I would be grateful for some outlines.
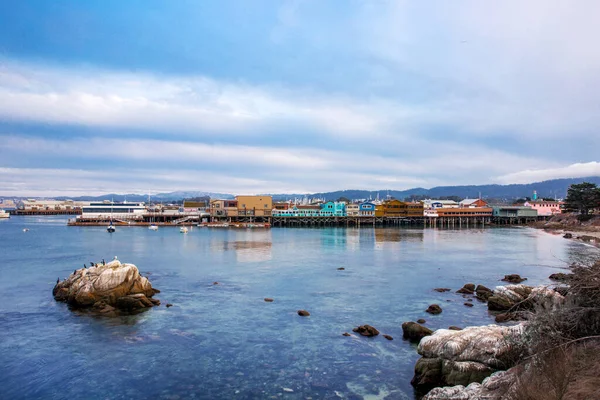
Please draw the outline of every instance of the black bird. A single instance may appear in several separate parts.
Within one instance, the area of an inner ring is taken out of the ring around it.
[[[84,269],[87,268],[86,264],[84,262],[83,266],[84,264]]]
[[[56,281],[57,285],[60,281],[60,278],[57,278],[57,283]]]
[[[76,274],[77,272],[77,270],[74,270],[73,274]]]
[[[102,259],[102,264],[105,265],[105,261],[106,260]]]
[[[94,267],[95,263],[94,265],[94,262],[90,262],[91,267]]]

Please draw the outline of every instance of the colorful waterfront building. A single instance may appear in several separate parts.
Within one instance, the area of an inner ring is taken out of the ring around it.
[[[488,206],[487,202],[481,199],[465,199],[459,202],[459,207],[468,207],[472,208],[479,207],[486,207]]]
[[[359,204],[359,216],[375,216],[375,212],[376,206],[374,203],[370,202],[364,202]]]
[[[346,215],[356,217],[354,216],[359,216],[359,213],[360,209],[359,204],[353,203],[346,205]]]
[[[321,204],[321,208],[320,212],[321,216],[330,216],[341,217],[346,216],[346,204],[343,202],[338,202],[328,201],[328,202]]]
[[[384,201],[382,205],[383,209],[383,216],[388,217],[418,218],[424,216],[424,205],[419,202],[414,203],[412,202],[403,202],[395,199],[391,200]]]
[[[493,209],[489,207],[480,207],[476,208],[435,208],[438,217],[491,217],[493,214]]]
[[[527,206],[493,206],[493,217],[516,218],[534,218],[538,216],[537,210],[531,207]]]

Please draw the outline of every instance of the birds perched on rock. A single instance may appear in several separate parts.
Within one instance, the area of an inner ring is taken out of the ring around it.
[[[60,278],[57,278],[57,283],[56,281],[57,285],[60,281]]]
[[[84,269],[87,268],[86,264],[84,263],[83,265]]]
[[[91,267],[94,267],[95,266],[94,262],[90,262]]]
[[[105,261],[106,260],[102,259],[102,265],[105,265]]]

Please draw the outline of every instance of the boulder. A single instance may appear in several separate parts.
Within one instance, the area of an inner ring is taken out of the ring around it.
[[[343,267],[338,267],[337,270],[341,270],[339,271],[344,270],[346,269]]]
[[[525,349],[520,338],[523,333],[523,325],[509,326],[488,325],[486,326],[468,327],[458,331],[445,329],[437,330],[433,335],[422,338],[418,346],[418,352],[422,357],[415,366],[415,374],[411,382],[415,386],[421,389],[442,386],[467,385],[473,382],[480,382],[494,372],[511,367]]]
[[[138,268],[132,264],[123,264],[117,260],[104,264],[97,264],[93,267],[75,270],[67,279],[58,282],[53,289],[53,295],[56,301],[65,302],[75,308],[86,308],[104,315],[109,314],[117,314],[115,309],[126,312],[132,312],[158,305],[161,302],[151,297],[160,291],[153,288],[148,279],[140,275]]]
[[[310,316],[310,313],[308,311],[304,310],[298,310],[297,313],[299,316]]]
[[[418,318],[417,323],[421,324],[426,323],[426,320],[424,319],[419,319]]]
[[[486,301],[493,295],[493,291],[490,289],[483,285],[477,285],[476,290],[475,288],[476,297],[481,300]]]
[[[573,235],[572,234],[567,232],[567,234],[566,232],[563,236],[563,238],[568,239],[572,239],[573,237]]]
[[[392,339],[393,341],[393,337],[387,334],[383,334],[382,336],[386,339],[391,341]]]
[[[416,342],[420,341],[423,337],[431,335],[433,331],[417,323],[411,321],[402,323],[403,337],[411,341],[415,341]]]
[[[526,278],[524,278],[517,274],[508,274],[510,275],[505,275],[502,281],[505,281],[511,283],[518,284],[528,279]]]
[[[374,327],[369,325],[364,325],[353,328],[353,332],[359,333],[360,335],[370,337],[379,335],[379,331]]]
[[[350,333],[346,332],[345,332],[341,335],[348,337],[352,336]]]
[[[462,303],[465,305],[463,306],[472,307],[474,306],[473,303],[470,302],[469,302]]]
[[[436,304],[432,304],[425,310],[426,312],[434,315],[439,314],[442,312],[442,308],[438,305]]]
[[[457,293],[468,294],[473,294],[475,290],[475,285],[472,283],[466,283],[461,289],[457,290]]]
[[[558,292],[544,286],[534,287],[536,288],[520,284],[518,285],[497,286],[494,291],[492,296],[488,299],[488,309],[494,311],[511,311],[511,312],[528,310],[531,311],[536,309],[553,310],[564,303],[564,297]]]
[[[264,298],[264,301],[267,302],[272,302],[275,300],[272,298]]]
[[[500,371],[496,372],[484,379],[482,383],[473,382],[467,386],[460,385],[454,386],[438,387],[433,389],[422,398],[423,400],[500,400],[510,398],[514,390],[514,385],[517,381],[516,367],[505,371]]]
[[[434,291],[442,293],[444,292],[448,292],[452,290],[448,288],[435,288]]]

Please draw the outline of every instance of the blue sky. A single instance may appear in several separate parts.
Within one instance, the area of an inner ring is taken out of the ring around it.
[[[599,2],[582,0],[575,7],[560,1],[499,2],[461,1],[157,1],[28,1],[0,2],[0,195],[71,195],[116,192],[160,192],[183,189],[235,193],[311,192],[344,189],[401,189],[455,184],[522,183],[554,178],[600,175],[600,112],[600,53],[595,42],[600,30],[594,17],[600,14]]]

